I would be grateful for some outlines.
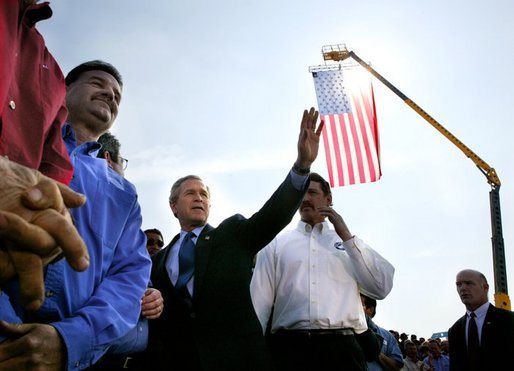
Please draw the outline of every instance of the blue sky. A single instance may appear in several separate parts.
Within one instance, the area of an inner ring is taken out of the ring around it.
[[[291,1],[215,1],[53,0],[54,17],[38,26],[64,72],[89,59],[103,59],[116,65],[126,81],[119,116],[112,130],[122,143],[122,154],[130,160],[126,176],[137,186],[143,215],[143,228],[157,227],[163,231],[167,243],[178,231],[179,226],[168,207],[169,188],[178,177],[192,173],[202,176],[212,189],[211,225],[236,212],[249,217],[264,203],[285,176],[294,161],[299,122],[303,109],[317,104],[309,66],[322,64],[321,48],[325,45],[344,43],[410,98],[411,98],[498,172],[502,185],[500,191],[509,288],[514,291],[514,208],[512,139],[514,135],[511,107],[514,101],[514,77],[511,66],[514,55],[514,2],[502,0],[492,2],[474,1],[349,1],[343,0]],[[373,80],[381,142],[382,178],[379,182],[334,189],[334,205],[352,230],[396,266],[395,285],[390,295],[378,304],[376,322],[386,328],[426,337],[435,332],[447,330],[465,310],[455,291],[455,274],[464,267],[482,270],[491,283],[490,297],[494,292],[488,186],[485,178],[467,157],[380,82]],[[312,169],[326,176],[325,161],[322,152]]]

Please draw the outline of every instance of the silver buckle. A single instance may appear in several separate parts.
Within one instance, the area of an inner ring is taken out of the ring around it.
[[[129,368],[128,365],[130,361],[131,359],[132,361],[132,357],[126,357],[123,365],[123,369],[127,369]]]

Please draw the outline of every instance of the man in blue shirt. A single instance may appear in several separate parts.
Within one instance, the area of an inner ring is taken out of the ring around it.
[[[66,78],[67,92],[66,101],[69,112],[68,122],[63,129],[63,135],[74,169],[74,176],[70,185],[72,189],[87,196],[87,201],[84,206],[71,211],[78,230],[86,243],[90,256],[90,267],[86,272],[78,273],[70,268],[66,261],[62,260],[48,266],[45,278],[46,298],[42,307],[36,312],[26,313],[21,307],[15,308],[26,324],[19,326],[4,326],[9,330],[12,340],[0,344],[0,367],[22,369],[39,366],[54,369],[80,370],[89,367],[101,357],[112,342],[125,334],[136,325],[141,310],[140,302],[148,282],[151,263],[146,248],[146,238],[141,229],[142,218],[135,188],[132,184],[108,168],[106,161],[96,156],[100,146],[96,141],[100,135],[109,130],[116,118],[121,97],[122,81],[118,71],[111,65],[101,61],[92,61],[80,65],[72,70]],[[10,294],[15,295],[17,291],[14,287]]]
[[[372,362],[368,362],[368,371],[380,371],[384,370],[391,371],[399,371],[403,366],[403,356],[396,338],[387,330],[378,326],[370,319],[368,325],[382,340],[381,352],[379,355],[378,360]],[[366,314],[369,318],[373,318],[376,313],[376,307],[377,301],[365,295],[361,294],[362,305]]]
[[[441,353],[441,348],[440,350],[439,342],[435,339],[428,339],[429,346],[428,344],[429,350],[429,354],[424,360],[424,370],[435,371],[450,371],[450,360],[448,356]]]
[[[149,287],[146,290],[141,300],[141,314],[137,325],[125,335],[111,344],[108,351],[90,370],[95,371],[105,370],[112,371],[129,368],[134,369],[138,367],[145,368],[145,363],[141,364],[144,360],[141,359],[142,353],[147,347],[148,334],[148,320],[156,319],[161,315],[163,308],[163,299],[159,290]],[[111,132],[106,132],[99,137],[98,141],[103,147],[98,151],[97,156],[106,160],[108,167],[123,177],[128,161],[121,156],[120,149],[121,145],[118,139]],[[146,246],[148,251],[148,238],[147,231],[144,231],[147,238]]]

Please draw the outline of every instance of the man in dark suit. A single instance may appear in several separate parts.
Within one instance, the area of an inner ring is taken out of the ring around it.
[[[161,291],[164,299],[164,310],[160,318],[150,323],[149,345],[147,349],[148,365],[154,369],[177,369],[191,371],[212,371],[271,370],[272,366],[260,325],[252,305],[249,288],[254,257],[257,252],[271,241],[292,219],[301,202],[308,185],[310,166],[317,156],[322,123],[316,131],[318,112],[312,108],[304,111],[299,135],[297,160],[285,180],[260,210],[248,219],[238,214],[226,219],[216,228],[207,223],[210,207],[210,190],[198,176],[190,175],[177,180],[172,187],[169,202],[174,215],[179,220],[181,231],[166,248],[154,255],[151,279],[155,288]],[[186,259],[194,262],[193,275],[184,278],[183,273],[188,270]],[[195,253],[186,258],[188,247]]]
[[[450,371],[484,370],[482,371],[508,369],[512,363],[508,358],[514,350],[514,313],[496,307],[488,302],[488,291],[489,287],[486,277],[480,272],[473,270],[463,270],[457,274],[456,281],[457,292],[466,308],[466,314],[462,317],[449,329]]]

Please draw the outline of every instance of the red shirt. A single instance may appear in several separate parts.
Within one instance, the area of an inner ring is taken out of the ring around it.
[[[20,0],[0,0],[0,155],[6,155],[10,160],[35,169],[52,178],[68,185],[74,172],[60,131],[67,116],[65,101],[66,89],[62,72],[56,61],[46,48],[44,40],[35,27],[37,21],[50,18],[52,13],[48,3],[31,5],[21,15]]]

